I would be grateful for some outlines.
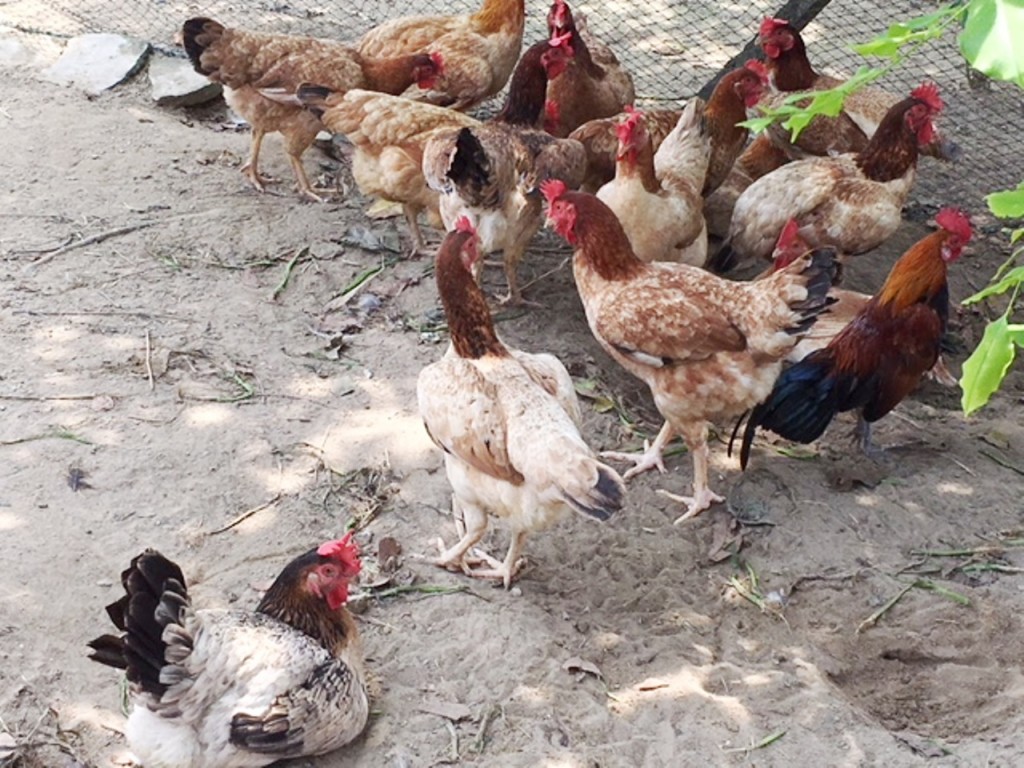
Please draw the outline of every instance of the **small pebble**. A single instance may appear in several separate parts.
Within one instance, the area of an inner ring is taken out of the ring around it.
[[[509,594],[514,597],[521,597],[523,593],[520,587],[516,586],[509,589]]]
[[[113,586],[113,582],[108,579],[101,579],[96,582],[96,586],[108,588]]]

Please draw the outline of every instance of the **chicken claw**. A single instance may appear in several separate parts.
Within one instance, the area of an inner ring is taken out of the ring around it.
[[[632,461],[636,464],[622,475],[623,480],[628,480],[632,477],[651,469],[656,469],[663,474],[667,471],[663,459],[663,451],[665,446],[674,436],[674,432],[670,424],[666,421],[659,432],[653,444],[645,439],[643,453],[632,453],[609,451],[599,452],[602,458],[624,461]]]
[[[657,493],[673,501],[687,505],[687,511],[675,520],[673,524],[677,525],[687,520],[694,518],[713,504],[725,501],[724,497],[715,493],[708,488],[704,488],[701,492],[695,492],[694,497],[678,495],[662,489],[658,489]]]

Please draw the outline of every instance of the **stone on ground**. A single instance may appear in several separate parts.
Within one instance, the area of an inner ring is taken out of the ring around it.
[[[129,78],[141,69],[150,51],[149,42],[113,34],[87,34],[70,39],[57,63],[43,71],[44,78],[59,84],[74,84],[93,96],[113,87]]]
[[[149,65],[148,74],[154,99],[159,106],[176,107],[192,106],[204,103],[220,96],[222,89],[221,84],[212,82],[196,72],[187,60],[158,54],[152,57]]]

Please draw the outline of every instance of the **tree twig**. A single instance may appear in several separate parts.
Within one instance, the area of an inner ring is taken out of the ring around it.
[[[245,511],[239,515],[227,524],[208,533],[208,535],[216,535],[227,531],[237,526],[255,514],[276,504],[282,497],[282,493],[278,493],[275,497],[260,505]]]
[[[111,238],[127,234],[159,224],[159,221],[145,221],[130,225],[124,226],[98,233],[77,241],[63,243],[50,252],[32,261],[30,266],[37,266],[47,263],[58,256],[75,249],[99,243]]]

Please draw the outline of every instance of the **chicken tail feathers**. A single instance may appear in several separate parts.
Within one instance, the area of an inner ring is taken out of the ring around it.
[[[296,91],[295,96],[301,104],[319,118],[321,117],[329,105],[325,102],[333,93],[331,89],[324,86],[317,85],[310,83],[301,83]]]
[[[216,75],[217,68],[209,63],[203,64],[202,59],[205,51],[219,40],[225,31],[224,26],[211,19],[203,17],[194,17],[185,21],[182,28],[183,43],[190,62],[197,73],[208,76]]]
[[[798,335],[807,331],[822,312],[837,300],[827,295],[834,282],[837,274],[838,265],[835,248],[816,248],[811,254],[810,261],[801,272],[807,279],[806,283],[807,297],[801,301],[790,305],[790,309],[800,314],[800,319],[786,330],[789,334]]]
[[[622,508],[625,495],[625,488],[623,480],[615,470],[603,464],[595,462],[597,467],[598,475],[597,480],[583,498],[578,498],[566,491],[564,497],[567,503],[579,513],[603,522],[608,520],[611,516]]]
[[[745,469],[748,463],[752,442],[758,428],[766,428],[787,439],[804,444],[812,442],[822,435],[836,413],[862,407],[868,402],[875,387],[875,375],[864,378],[839,370],[832,350],[827,347],[815,352],[783,371],[767,399],[752,410],[743,433],[740,454],[741,468]]]
[[[705,264],[705,268],[715,274],[724,274],[736,268],[740,261],[739,256],[728,242],[724,242],[716,253],[710,256]]]
[[[170,624],[181,623],[183,611],[189,608],[190,603],[183,574],[178,566],[154,550],[147,550],[132,560],[131,565],[122,574],[122,581],[126,594],[117,601],[107,606],[107,612],[115,626],[124,633],[119,637],[104,635],[87,644],[94,650],[90,658],[98,662],[126,670],[129,681],[137,684],[144,690],[160,697],[166,690],[168,685],[161,682],[160,673],[167,663],[164,630]]]
[[[455,148],[452,154],[446,175],[462,193],[462,197],[473,205],[478,205],[487,207],[497,205],[496,187],[492,182],[492,171],[490,159],[480,141],[470,128],[464,127],[458,132],[455,142]]]

